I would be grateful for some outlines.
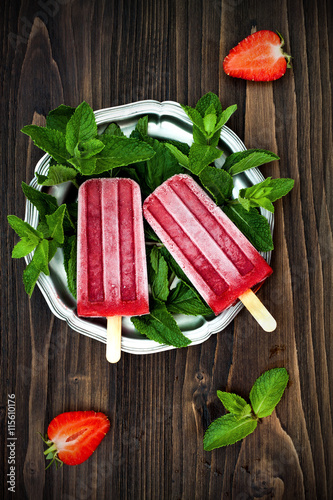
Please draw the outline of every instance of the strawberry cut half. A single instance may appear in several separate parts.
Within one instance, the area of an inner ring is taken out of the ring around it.
[[[51,421],[48,427],[47,434],[47,439],[42,438],[49,448],[44,453],[47,459],[51,461],[47,468],[55,461],[56,466],[65,464],[70,465],[76,465],[80,464],[89,458],[95,450],[110,429],[110,422],[105,414],[92,411],[74,411],[60,414]]]
[[[268,30],[261,30],[254,33],[243,40],[227,54],[223,62],[223,68],[226,74],[232,77],[255,81],[272,81],[281,77],[285,74],[287,67],[291,67],[290,61],[291,56],[282,51],[284,41],[281,35]]]

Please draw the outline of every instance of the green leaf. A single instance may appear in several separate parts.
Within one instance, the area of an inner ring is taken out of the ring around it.
[[[48,258],[49,262],[51,261],[60,245],[59,244],[57,241],[52,239],[53,240],[48,240]]]
[[[74,182],[78,172],[74,169],[63,165],[58,164],[56,165],[50,166],[48,172],[47,176],[39,175],[41,174],[36,173],[37,180],[40,185],[48,186],[52,186],[60,184],[66,182],[70,181]]]
[[[105,146],[102,141],[101,141],[97,139],[90,139],[90,140],[86,142],[82,141],[77,144],[74,149],[74,156],[77,158],[83,159],[87,159],[91,158],[99,153],[103,150]]]
[[[250,393],[250,399],[254,413],[259,418],[270,416],[281,399],[289,379],[288,371],[284,368],[274,368],[263,373],[255,382]]]
[[[258,198],[265,197],[272,202],[276,201],[287,194],[293,188],[294,184],[294,180],[286,178],[274,179],[270,177],[261,182],[255,185],[248,188],[241,189],[239,193],[243,198],[252,199],[254,200]]]
[[[269,151],[261,149],[252,149],[248,150],[234,153],[228,156],[223,166],[224,169],[228,171],[231,175],[235,175],[247,170],[267,163],[279,159],[279,157],[273,153]]]
[[[142,141],[125,137],[111,136],[105,136],[103,135],[99,137],[105,146],[105,147],[97,156],[96,171],[95,169],[94,174],[98,174],[116,167],[124,166],[152,158],[155,154],[153,148],[148,144]]]
[[[168,272],[168,266],[158,247],[154,246],[150,252],[149,259],[150,257],[150,265],[149,274],[152,293],[154,299],[162,301],[166,301],[168,297],[169,293]]]
[[[46,124],[47,128],[57,130],[61,132],[65,135],[66,133],[66,127],[68,122],[75,111],[75,108],[61,104],[55,109],[49,112],[46,119]]]
[[[66,131],[66,145],[67,149],[72,156],[74,156],[74,152],[76,145],[80,142],[86,142],[97,137],[97,126],[95,118],[93,111],[89,105],[84,101],[76,108],[74,113],[67,124]]]
[[[274,249],[269,223],[266,218],[260,214],[256,208],[250,208],[248,212],[242,205],[239,204],[235,205],[225,205],[222,209],[226,214],[255,247],[259,251],[266,252]]]
[[[176,159],[166,146],[165,144],[160,142],[156,139],[150,137],[146,139],[155,153],[142,167],[138,172],[140,179],[144,181],[151,192],[157,187],[170,177],[183,172],[183,167],[181,167]],[[144,197],[150,193],[144,192]]]
[[[110,123],[105,130],[102,135],[109,135],[113,136],[113,135],[121,137],[125,137],[125,135],[122,131],[120,127],[115,123]]]
[[[41,218],[45,217],[46,214],[50,214],[54,212],[58,207],[57,199],[54,197],[48,194],[38,190],[30,186],[23,182],[22,183],[22,189],[26,197],[37,209]]]
[[[216,130],[220,130],[227,122],[231,116],[237,109],[237,105],[232,105],[223,111],[223,112],[220,118],[216,124],[215,129]]]
[[[21,258],[27,255],[33,251],[39,242],[38,238],[34,237],[35,239],[27,237],[22,237],[22,239],[17,243],[13,249],[12,254],[12,258]]]
[[[139,119],[134,130],[131,133],[130,137],[136,139],[143,140],[148,137],[148,117],[147,115],[140,118]]]
[[[195,144],[205,145],[206,147],[207,143],[207,136],[203,133],[201,131],[196,125],[193,125],[193,140]],[[216,144],[212,144],[212,142],[210,139],[210,145],[214,145],[216,148]]]
[[[205,130],[208,136],[210,136],[215,130],[216,123],[217,117],[215,113],[210,113],[206,115],[205,115],[203,119]]]
[[[193,288],[188,286],[185,282],[181,281],[170,292],[168,300],[166,305],[169,312],[173,314],[181,314],[197,316],[198,314],[203,316],[212,314],[212,311],[207,304],[203,301],[199,295]]]
[[[33,291],[36,283],[38,279],[40,273],[40,269],[36,267],[34,261],[32,260],[28,265],[23,272],[23,281],[25,288],[26,293],[31,297]]]
[[[249,211],[252,205],[251,206],[250,200],[243,198],[240,196],[238,196],[238,200],[239,202],[243,207],[246,211]]]
[[[240,415],[248,404],[242,397],[238,395],[233,393],[224,392],[217,390],[217,394],[220,400],[226,409],[231,413],[236,415]]]
[[[183,335],[172,315],[167,310],[165,304],[161,303],[157,303],[149,315],[131,317],[131,320],[137,330],[145,335],[150,339],[162,344],[171,345],[177,347],[185,347],[191,343],[189,339]]]
[[[65,238],[64,243],[63,249],[64,253],[64,265],[67,277],[67,284],[70,292],[75,299],[77,295],[76,291],[77,259],[77,240],[76,235],[72,235],[71,237]]]
[[[233,444],[242,439],[253,432],[257,426],[257,420],[255,420],[250,417],[239,419],[234,415],[230,413],[219,418],[212,422],[206,431],[204,437],[204,448],[207,452],[217,448]]]
[[[48,242],[46,239],[42,239],[37,246],[33,256],[32,262],[34,262],[35,267],[45,274],[49,276],[49,270],[48,266],[49,258],[49,247]]]
[[[96,171],[97,159],[98,158],[94,157],[86,159],[82,159],[74,157],[68,160],[71,165],[72,165],[84,176],[93,174]]]
[[[207,110],[215,109],[216,113],[216,115],[219,119],[222,113],[222,106],[219,97],[215,94],[211,92],[209,92],[200,98],[196,105],[196,109],[202,117],[204,117],[206,113]]]
[[[54,239],[57,243],[62,244],[64,241],[64,235],[63,222],[66,208],[66,204],[62,204],[52,215],[46,215],[46,221],[49,228],[49,233],[50,237]]]
[[[217,159],[222,155],[222,151],[214,147],[206,145],[206,146],[201,145],[193,143],[190,149],[189,158],[189,169],[193,174],[199,175],[204,168]]]
[[[170,140],[169,139],[165,140],[159,140],[165,144],[170,144],[174,146],[185,155],[187,156],[189,155],[190,147],[187,143],[182,142],[174,140]]]
[[[203,118],[199,112],[199,111],[189,106],[183,105],[181,105],[182,108],[191,120],[196,127],[198,127],[201,132],[206,136],[206,132],[205,130]]]
[[[8,215],[7,218],[8,221],[13,230],[22,238],[28,238],[32,241],[38,240],[42,238],[43,238],[43,233],[39,231],[32,227],[31,225],[14,215]]]
[[[168,143],[165,143],[165,147],[170,150],[180,164],[181,165],[187,168],[189,167],[189,160],[188,156],[182,153],[177,147],[172,144]]]
[[[207,166],[201,171],[200,176],[200,180],[203,185],[213,196],[215,200],[218,205],[222,205],[225,201],[230,199],[232,194],[233,186],[233,180],[229,173],[222,169],[214,167]]]
[[[65,135],[58,130],[49,129],[45,127],[41,127],[36,125],[26,125],[21,131],[27,135],[30,136],[36,146],[43,150],[50,155],[59,163],[64,163],[70,156],[66,148],[66,142]]]

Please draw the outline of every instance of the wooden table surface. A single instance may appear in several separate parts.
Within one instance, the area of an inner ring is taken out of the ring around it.
[[[78,500],[135,499],[331,499],[333,488],[332,381],[333,369],[331,294],[332,282],[332,233],[331,229],[332,177],[332,3],[328,0],[291,1],[227,0],[86,0],[4,0],[1,5],[1,188],[2,195],[1,300],[1,498]],[[22,283],[24,259],[12,260],[10,255],[17,238],[6,222],[7,213],[24,217],[25,201],[20,185],[33,179],[35,163],[43,155],[20,130],[27,123],[44,124],[47,113],[61,103],[76,106],[85,99],[95,110],[144,99],[171,100],[194,106],[198,99],[209,90],[218,94],[224,107],[236,103],[239,108],[228,124],[249,148],[266,148],[280,155],[280,161],[261,167],[264,176],[295,178],[294,191],[275,204],[274,251],[272,257],[273,274],[258,293],[278,321],[277,331],[266,335],[244,309],[227,328],[200,345],[143,356],[124,353],[117,366],[105,361],[105,345],[77,333],[52,315],[38,288],[29,300]],[[255,432],[240,443],[210,452],[203,451],[202,438],[209,423],[225,412],[215,392],[223,389],[247,397],[254,380],[267,369],[285,366],[291,377],[284,397],[271,417],[263,420]],[[80,466],[45,471],[42,442],[36,431],[46,432],[49,421],[60,412],[86,409],[102,410],[109,416],[112,429],[91,458]],[[249,34],[252,28],[277,30],[284,35],[286,52],[293,54],[293,69],[274,83],[256,83],[230,78],[222,70],[222,60],[232,47]],[[8,492],[9,455],[7,427],[8,394],[16,394],[16,493]]]

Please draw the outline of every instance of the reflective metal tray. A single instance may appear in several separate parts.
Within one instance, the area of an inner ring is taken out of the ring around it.
[[[192,124],[178,103],[171,101],[160,102],[152,100],[146,100],[96,111],[95,115],[98,126],[101,131],[111,122],[116,122],[127,136],[131,133],[140,117],[148,115],[149,119],[148,133],[151,137],[172,139],[192,144]],[[97,318],[88,319],[77,317],[76,302],[68,290],[63,262],[63,251],[59,249],[50,263],[50,276],[41,273],[37,283],[53,314],[66,321],[72,329],[82,334],[100,341],[106,343],[106,320]],[[243,306],[240,302],[215,317],[190,316],[176,315],[175,319],[186,336],[195,344],[202,343],[213,334],[222,331],[233,319]],[[129,318],[123,318],[122,339],[122,351],[137,354],[147,354],[172,349],[173,347],[159,344],[144,337],[135,330]],[[219,162],[223,163],[228,154],[246,149],[242,141],[228,127],[224,126],[221,133],[219,146],[224,152]],[[251,169],[235,177],[235,185],[233,196],[236,197],[239,189],[261,182],[264,178],[258,169]],[[68,183],[49,188],[48,192],[57,198],[60,204],[73,194],[72,183]],[[35,228],[38,224],[38,212],[28,200],[26,206],[25,220]],[[48,171],[50,156],[45,154],[36,165],[35,171],[45,175]],[[262,210],[262,214],[266,217],[273,232],[274,218],[270,212]],[[40,189],[35,176],[29,184],[35,188]],[[261,254],[270,263],[271,252]],[[25,262],[29,263],[32,257],[28,255]]]

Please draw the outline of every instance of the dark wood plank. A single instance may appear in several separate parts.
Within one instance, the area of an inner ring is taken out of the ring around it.
[[[0,497],[11,498],[7,482],[8,467],[7,428],[8,393],[16,395],[16,496],[21,499],[56,498],[61,500],[118,498],[159,499],[299,499],[329,499],[333,488],[332,383],[332,210],[332,36],[332,2],[316,0],[312,1],[174,0],[115,1],[53,0],[38,2],[4,0],[0,19],[1,57],[1,147],[2,241],[0,258],[1,280],[1,389],[0,412],[1,453]],[[5,217],[9,213],[24,217],[25,201],[20,186],[22,181],[30,182],[40,153],[19,130],[27,123],[44,124],[47,113],[62,102],[76,107],[84,98],[95,110],[143,99],[172,100],[192,105],[208,90],[218,93],[225,108],[237,102],[238,110],[228,123],[249,147],[264,147],[277,153],[281,159],[262,168],[264,176],[295,178],[295,188],[285,199],[276,203],[274,239],[275,249],[272,255],[273,275],[258,293],[279,321],[274,334],[264,334],[244,310],[233,323],[201,345],[144,356],[125,354],[115,367],[105,362],[105,346],[71,330],[65,323],[52,315],[38,289],[29,300],[22,286],[23,260],[15,261],[9,257],[16,238]],[[201,442],[207,425],[224,411],[216,395],[217,389],[237,392],[246,398],[255,379],[266,369],[285,365],[291,376],[285,396],[271,417],[262,421],[253,435],[232,446],[206,453]],[[105,412],[111,420],[111,431],[93,456],[81,466],[44,471],[43,444],[37,432],[45,432],[49,421],[62,411],[92,409]],[[254,28],[280,30],[293,57],[293,69],[275,83],[259,84],[232,79],[223,73],[222,58]]]

